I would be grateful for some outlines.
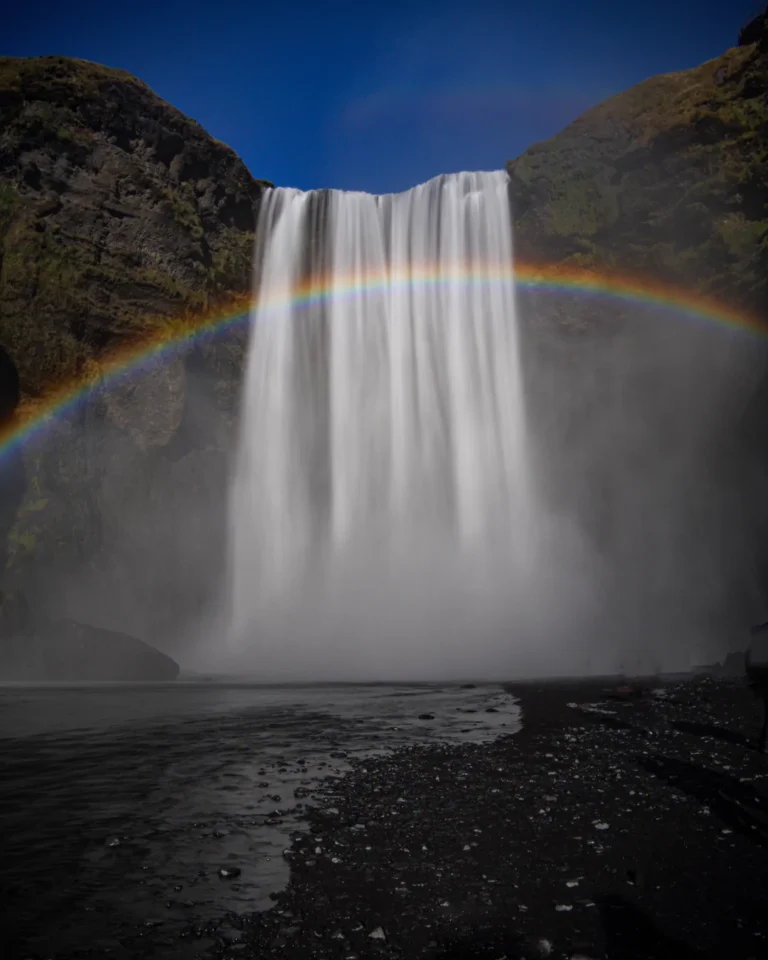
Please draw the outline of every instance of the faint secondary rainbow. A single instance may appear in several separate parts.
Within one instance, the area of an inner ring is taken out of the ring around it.
[[[592,298],[656,308],[692,320],[726,328],[745,335],[764,339],[768,334],[768,322],[710,298],[636,277],[581,269],[530,264],[485,264],[459,265],[454,268],[428,264],[395,273],[378,272],[346,278],[336,276],[316,277],[310,282],[286,289],[259,303],[259,320],[278,317],[287,305],[305,309],[337,298],[351,298],[377,292],[383,294],[394,287],[438,287],[456,284],[485,284],[504,283],[514,279],[519,288],[547,292],[567,292]],[[37,402],[25,404],[13,426],[0,436],[0,463],[21,446],[40,435],[60,418],[72,413],[94,393],[182,353],[195,343],[249,323],[253,305],[249,298],[242,298],[228,307],[184,325],[173,325],[100,359],[98,374],[60,385]]]

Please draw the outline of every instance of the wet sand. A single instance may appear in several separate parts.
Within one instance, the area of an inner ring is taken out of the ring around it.
[[[768,956],[768,758],[753,749],[761,712],[742,682],[698,680],[668,685],[663,697],[604,699],[607,682],[520,684],[507,688],[523,710],[523,729],[508,737],[503,730],[453,743],[422,730],[444,721],[418,720],[419,732],[397,743],[396,723],[327,714],[319,722],[329,757],[316,773],[335,775],[320,783],[310,776],[312,796],[289,817],[279,815],[284,796],[275,802],[276,831],[289,827],[284,855],[269,860],[291,868],[286,887],[276,872],[270,910],[245,904],[253,892],[271,787],[258,786],[276,774],[285,777],[315,750],[310,747],[312,719],[308,712],[291,728],[288,715],[269,771],[228,778],[228,763],[248,764],[254,725],[242,712],[205,716],[170,725],[168,736],[111,728],[72,744],[68,766],[51,738],[42,734],[6,740],[2,745],[3,837],[11,837],[11,854],[0,863],[3,903],[11,906],[12,924],[3,926],[5,957],[521,957],[748,959]],[[124,806],[114,812],[115,847],[104,845],[105,805],[111,790]],[[397,698],[409,720],[425,711],[425,690]],[[55,813],[65,769],[82,787],[70,787],[69,812]],[[489,691],[452,690],[454,714]],[[190,765],[186,780],[167,758],[187,753]],[[213,867],[241,864],[242,875],[221,879]],[[221,763],[219,788],[208,796],[206,784]],[[101,826],[84,840],[76,832],[92,821]],[[211,754],[208,767],[194,773],[202,753]],[[206,876],[195,877],[195,862],[207,863]],[[24,825],[34,813],[39,839]],[[369,724],[357,742],[353,730]],[[48,807],[38,797],[52,791]]]

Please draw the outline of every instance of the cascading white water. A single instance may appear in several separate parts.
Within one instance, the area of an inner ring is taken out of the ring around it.
[[[445,175],[399,195],[275,189],[263,199],[255,270],[259,297],[253,316],[242,411],[240,446],[231,501],[230,644],[261,676],[367,679],[482,674],[483,659],[511,649],[509,609],[517,603],[517,629],[534,567],[534,506],[528,464],[517,339],[511,229],[505,172]]]

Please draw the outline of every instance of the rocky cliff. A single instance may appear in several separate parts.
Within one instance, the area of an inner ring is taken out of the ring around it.
[[[24,393],[35,396],[56,382],[79,376],[109,347],[143,335],[185,312],[200,312],[249,289],[255,213],[264,182],[256,181],[233,151],[153,93],[143,82],[121,71],[59,56],[34,59],[0,58],[0,337],[17,361]]]
[[[764,506],[768,477],[768,431],[764,428],[768,388],[768,341],[737,337],[727,324],[708,324],[652,306],[583,295],[522,290],[519,301],[524,324],[524,370],[527,412],[542,494],[565,515],[578,517],[597,553],[614,571],[605,598],[626,621],[616,632],[654,636],[656,624],[678,622],[680,634],[692,629],[705,641],[702,649],[721,656],[723,641],[740,644],[750,620],[768,603],[768,512]],[[517,254],[522,260],[628,274],[720,300],[724,313],[744,310],[768,324],[768,11],[743,28],[737,46],[694,69],[650,79],[598,105],[552,138],[507,164]]]
[[[253,230],[265,182],[254,179],[236,154],[129,74],[93,63],[57,57],[20,59],[0,58],[0,340],[18,371],[23,405],[34,406],[51,389],[99,372],[102,360],[120,347],[163,332],[250,294]],[[42,445],[25,447],[27,493],[10,535],[7,580],[13,586],[55,582],[60,572],[91,564],[106,551],[131,552],[150,543],[151,513],[138,507],[165,501],[156,512],[166,535],[175,529],[169,502],[191,507],[175,488],[181,460],[187,488],[196,483],[206,492],[222,476],[221,463],[239,382],[244,338],[234,333],[177,354],[173,359],[77,407]],[[142,606],[137,594],[124,600],[134,610]]]
[[[653,77],[588,111],[552,139],[536,145],[508,164],[518,253],[525,259],[628,271],[690,289],[694,288],[760,313],[768,301],[768,50],[765,15],[759,16],[741,32],[741,44],[695,69]]]

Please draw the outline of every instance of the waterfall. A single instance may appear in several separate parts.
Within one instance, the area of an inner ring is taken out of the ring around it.
[[[376,196],[357,192],[269,190],[261,208],[254,273],[257,287],[242,403],[240,441],[232,489],[229,566],[229,651],[243,655],[264,676],[388,679],[484,673],[482,661],[512,647],[509,613],[533,586],[535,505],[528,462],[512,271],[512,235],[505,172],[444,175],[399,195]]]

